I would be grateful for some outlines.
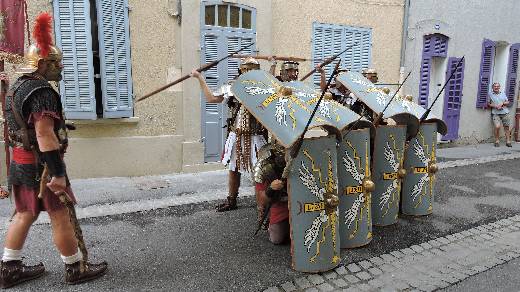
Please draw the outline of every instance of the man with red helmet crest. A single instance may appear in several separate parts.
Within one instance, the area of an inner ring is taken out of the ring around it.
[[[69,284],[75,284],[97,278],[103,275],[107,269],[107,263],[93,264],[83,261],[82,254],[79,250],[75,230],[66,207],[60,201],[56,193],[66,191],[71,201],[75,201],[66,172],[63,156],[67,145],[65,121],[59,94],[50,86],[49,81],[60,81],[62,69],[62,52],[52,42],[51,24],[52,18],[48,13],[42,13],[37,18],[33,33],[36,43],[29,47],[25,56],[25,64],[17,71],[22,74],[11,87],[6,96],[6,111],[5,116],[8,127],[9,137],[12,142],[13,155],[9,175],[9,186],[15,202],[16,212],[7,232],[0,270],[0,287],[7,288],[43,275],[45,270],[42,263],[34,266],[27,266],[22,263],[21,252],[31,225],[36,221],[40,211],[47,210],[51,222],[54,242],[65,264],[65,281]],[[44,164],[50,175],[50,181],[46,186],[40,182]]]

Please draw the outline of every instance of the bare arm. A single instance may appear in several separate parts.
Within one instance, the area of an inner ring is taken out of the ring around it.
[[[270,56],[269,55],[268,60],[271,64],[270,69],[270,71],[269,71],[271,75],[275,76],[276,65],[276,60],[274,56]]]
[[[54,121],[51,117],[43,116],[42,118],[35,121],[35,128],[37,141],[41,152],[48,152],[52,151],[59,150],[60,147],[58,139],[54,131]],[[53,176],[51,180],[46,186],[54,192],[62,191],[66,189],[66,181],[65,176]]]
[[[59,143],[57,138],[54,132],[54,120],[50,117],[45,116],[35,122],[36,137],[38,142],[39,147],[41,152],[45,152],[59,149]]]
[[[193,70],[191,74],[192,77],[196,78],[199,82],[200,87],[204,94],[208,103],[221,103],[224,99],[223,95],[221,95],[215,96],[207,84],[201,73],[195,70]]]
[[[322,64],[318,64],[316,67],[316,71],[320,73],[320,88],[322,91],[326,89],[326,85],[327,83],[325,75],[325,70],[321,67],[319,66]]]

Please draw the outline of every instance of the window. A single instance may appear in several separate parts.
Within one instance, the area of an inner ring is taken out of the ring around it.
[[[510,103],[509,106],[513,106],[517,79],[520,44],[518,43],[510,45],[506,42],[502,41],[495,41],[484,39],[482,47],[481,61],[476,106],[478,108],[486,108],[488,101],[488,95],[491,89],[491,83],[498,82],[501,86],[501,91],[505,93],[508,98]]]
[[[371,47],[372,43],[371,34],[371,28],[365,28],[355,27],[340,25],[319,23],[315,22],[313,25],[313,38],[312,42],[314,66],[315,65],[347,48],[353,46],[340,56],[341,60],[341,67],[347,69],[358,72],[369,67],[371,62]],[[335,64],[330,63],[325,68],[327,76],[332,71]],[[314,74],[314,83],[318,85],[320,81],[319,74]]]
[[[222,3],[223,4],[206,5],[204,9],[205,25],[208,26],[214,26],[227,27],[247,29],[252,29],[252,10],[239,6]]]
[[[133,116],[133,105],[130,52],[128,12],[128,0],[53,0],[56,38],[56,42],[63,52],[63,80],[59,83],[66,119],[120,118]]]

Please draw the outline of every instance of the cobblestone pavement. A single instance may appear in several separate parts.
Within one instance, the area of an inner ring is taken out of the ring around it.
[[[520,215],[511,217],[425,242],[378,256],[359,262],[341,266],[331,271],[320,274],[310,274],[265,290],[269,292],[316,291],[433,291],[448,287],[470,277],[512,260],[520,257]]]

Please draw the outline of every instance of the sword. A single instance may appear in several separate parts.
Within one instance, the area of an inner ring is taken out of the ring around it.
[[[426,119],[430,112],[433,106],[443,91],[458,69],[460,65],[463,61],[465,57],[466,56],[463,56],[456,65],[455,69],[452,72],[449,77],[446,81],[441,89],[430,106],[422,116],[421,115],[420,122],[422,122]]]
[[[162,91],[183,81],[191,77],[190,74],[187,74],[182,77],[149,93],[137,99],[136,102],[139,102],[148,98]],[[251,46],[256,43],[252,43],[243,47],[236,51],[229,54],[228,55],[217,60],[206,64],[197,69],[195,69],[199,72],[204,72],[217,65],[222,61],[233,56],[234,55],[247,48]]]
[[[357,42],[353,44],[352,44],[342,51],[325,60],[324,62],[320,64],[320,68],[322,68],[327,65],[331,63],[339,56],[348,50],[352,48],[358,44]],[[316,68],[312,70],[300,79],[300,81],[303,81],[316,72]]]
[[[86,269],[86,264],[88,260],[88,253],[83,237],[81,228],[79,224],[75,210],[74,205],[69,194],[65,191],[60,191],[56,193],[56,194],[63,205],[66,207],[69,214],[70,221],[73,227],[76,238],[78,242],[78,246],[82,254],[82,259],[80,262],[80,269],[83,273]],[[41,178],[40,183],[40,194],[38,195],[39,199],[43,195],[49,181],[49,173],[47,165],[45,165]]]
[[[261,219],[262,220],[258,222],[258,225],[253,237],[256,236],[264,224],[264,223],[266,220],[270,211],[272,204],[270,201],[264,211],[264,213]]]
[[[291,148],[290,152],[290,156],[283,171],[282,178],[287,178],[289,174],[289,171],[291,167],[293,159],[296,157],[302,145],[304,137],[315,115],[324,96],[329,87],[331,82],[334,77],[338,72],[339,66],[342,60],[339,60],[336,65],[327,82],[326,87],[322,90],[321,95],[304,129],[304,130],[293,147]]]

